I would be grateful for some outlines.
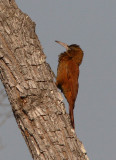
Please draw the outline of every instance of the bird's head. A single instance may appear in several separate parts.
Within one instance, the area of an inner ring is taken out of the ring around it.
[[[83,57],[83,52],[79,45],[76,44],[68,45],[65,43],[58,41],[54,41],[56,42],[63,46],[66,50],[65,54],[66,54],[70,57],[71,57],[79,64],[81,64]]]

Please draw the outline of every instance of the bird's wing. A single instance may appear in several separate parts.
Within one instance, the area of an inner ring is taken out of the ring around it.
[[[78,85],[79,71],[79,66],[72,61],[68,63],[70,64],[66,67],[68,67],[67,70],[67,78],[70,90],[72,97],[73,100],[75,100],[78,92]]]

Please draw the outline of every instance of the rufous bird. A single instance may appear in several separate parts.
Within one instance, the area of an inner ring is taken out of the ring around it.
[[[79,45],[74,44],[70,45],[68,45],[64,43],[59,41],[54,41],[56,42],[63,46],[66,50],[65,52],[60,54],[58,63],[59,62],[57,70],[56,84],[58,88],[62,91],[69,104],[69,113],[71,121],[72,127],[75,128],[74,121],[74,116],[73,112],[75,104],[75,102],[77,95],[79,86],[78,82],[79,74],[79,67],[82,61],[83,57],[83,52]]]

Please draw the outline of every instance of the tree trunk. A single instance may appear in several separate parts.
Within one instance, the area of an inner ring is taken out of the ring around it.
[[[18,8],[14,0],[0,0],[0,77],[3,84],[7,93],[11,106],[18,125],[23,135],[25,140],[34,160],[61,160],[65,159],[72,160],[87,160],[88,158],[85,150],[82,143],[77,139],[75,131],[73,130],[71,126],[69,117],[66,112],[64,107],[63,100],[55,84],[53,75],[51,70],[49,66],[45,61],[45,56],[37,36],[35,33],[35,23],[25,14]]]

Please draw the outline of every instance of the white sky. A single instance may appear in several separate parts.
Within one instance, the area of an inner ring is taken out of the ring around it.
[[[38,34],[45,53],[47,57],[47,61],[51,66],[56,75],[58,56],[65,49],[53,41],[57,40],[70,44],[68,45],[75,43],[81,46],[84,52],[84,59],[82,64],[80,68],[79,87],[79,92],[77,100],[75,106],[75,120],[76,132],[81,141],[83,142],[88,154],[90,160],[112,160],[116,159],[115,153],[116,151],[116,137],[115,139],[116,133],[116,1],[114,0],[77,0],[47,0],[49,1],[41,0],[16,0],[20,9],[24,12],[28,14],[36,24],[36,33]],[[23,139],[20,134],[20,131],[18,131],[14,118],[10,118],[0,129],[0,139],[4,145],[4,148],[0,152],[0,160],[22,160],[20,159],[29,160],[33,160],[30,156],[27,148]],[[68,105],[65,99],[64,101],[67,107]]]

